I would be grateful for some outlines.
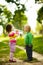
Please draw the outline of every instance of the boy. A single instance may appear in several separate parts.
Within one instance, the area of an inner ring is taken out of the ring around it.
[[[32,42],[33,36],[31,32],[30,33],[31,29],[29,25],[25,25],[24,28],[25,33],[26,32],[24,40],[25,40],[25,42],[26,52],[28,59],[27,61],[32,61]]]

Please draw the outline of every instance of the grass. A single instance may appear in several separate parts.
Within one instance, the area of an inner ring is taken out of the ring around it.
[[[9,53],[10,51],[9,46],[6,42],[6,44],[2,42],[0,44],[0,60],[1,58],[0,62],[4,62],[8,62],[9,58]],[[20,59],[20,60],[24,60],[27,59],[26,53],[22,50],[18,48],[16,48],[16,50],[14,54],[14,57]],[[36,59],[32,60],[35,62],[38,60]],[[3,60],[4,57],[4,61]]]
[[[17,43],[16,44],[20,46],[25,46],[24,42],[24,38],[22,37],[23,38],[19,37],[17,39]]]
[[[33,50],[43,55],[43,37],[38,37],[40,36],[36,37],[33,39]],[[0,42],[0,57],[0,58],[4,56],[5,57],[7,57],[7,53],[9,57],[9,52],[8,39],[10,38],[6,37],[5,39],[1,39],[4,41]],[[22,59],[26,59],[26,55],[25,52],[17,48],[15,54],[14,54],[16,58],[18,58],[22,60]],[[23,46],[25,46],[24,41],[24,39],[22,38],[18,38],[17,41],[17,45],[25,47]],[[2,49],[6,48],[5,49],[7,50],[1,50]]]
[[[33,42],[33,50],[41,54],[43,54],[43,37],[41,36],[36,36],[38,37],[34,37]],[[24,40],[23,36],[22,38],[17,38],[17,44],[16,42],[17,45],[25,47]],[[10,38],[7,37],[1,40],[4,41],[1,43],[5,42],[5,43],[9,41],[7,40]],[[4,44],[2,45],[5,47],[7,47],[8,43],[6,45]],[[2,48],[1,46],[0,48]]]
[[[43,37],[34,37],[33,42],[33,50],[41,54],[43,54]],[[17,45],[25,47],[24,40],[22,39],[18,39],[17,41]]]
[[[39,38],[34,38],[33,41],[33,50],[41,54],[43,54],[43,37],[37,37]]]

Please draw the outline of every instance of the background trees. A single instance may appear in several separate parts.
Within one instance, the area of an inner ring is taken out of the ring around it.
[[[23,29],[22,28],[25,23],[27,23],[27,18],[25,14],[25,9],[26,11],[25,5],[20,3],[20,0],[4,0],[8,2],[8,3],[12,2],[13,3],[17,6],[17,10],[14,11],[13,20],[12,22],[15,27],[19,29]]]
[[[43,6],[39,9],[38,14],[37,21],[40,23],[41,27],[40,26],[40,31],[43,35]]]
[[[39,9],[38,14],[38,15],[37,19],[39,23],[42,23],[43,17],[43,6]]]
[[[20,0],[14,0],[16,1],[12,0],[4,0],[8,2],[8,3],[12,2],[12,5],[14,3],[17,7],[17,8],[14,12],[14,14],[12,14],[12,12],[8,10],[8,8],[4,5],[0,5],[0,25],[2,25],[4,30],[5,30],[6,25],[11,22],[16,28],[21,29],[22,29],[23,25],[27,22],[27,18],[25,14],[25,11],[26,9],[24,4],[20,4],[19,1]]]

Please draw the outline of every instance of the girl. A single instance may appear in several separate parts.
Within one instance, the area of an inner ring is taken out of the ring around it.
[[[16,41],[15,37],[16,39],[16,35],[13,31],[12,33],[12,25],[8,24],[6,27],[6,30],[10,39],[9,41],[10,51],[10,57],[9,61],[12,62],[16,62],[16,60],[13,60],[13,56],[15,49]]]

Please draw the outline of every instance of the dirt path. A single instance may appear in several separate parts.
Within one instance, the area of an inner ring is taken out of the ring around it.
[[[5,63],[0,63],[0,65],[43,65],[43,63],[39,62],[33,63],[21,62],[11,63],[7,62]]]
[[[33,52],[33,57],[39,60],[39,62],[23,62],[23,60],[18,60],[20,59],[15,58],[17,62],[15,63],[10,63],[8,60],[9,60],[9,56],[7,56],[7,60],[7,62],[0,62],[0,65],[43,65],[43,56],[35,52]],[[22,49],[20,50],[24,50],[24,52],[26,52],[24,48],[25,47],[18,46],[18,45],[15,47]],[[5,61],[6,59],[4,58],[0,58],[0,60]],[[3,49],[1,50],[5,50],[7,49]]]
[[[33,58],[35,58],[39,61],[43,61],[43,56],[40,54],[34,51],[33,52]],[[22,49],[20,50],[24,50],[25,53],[27,51],[24,49],[25,48],[17,45],[16,47]]]

